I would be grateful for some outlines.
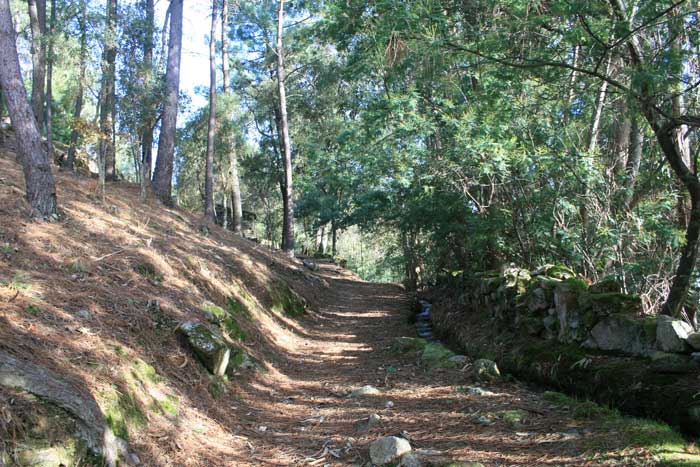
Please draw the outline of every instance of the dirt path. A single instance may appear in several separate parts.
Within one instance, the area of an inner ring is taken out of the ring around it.
[[[368,444],[379,437],[402,433],[410,438],[412,446],[452,460],[481,462],[486,466],[582,466],[595,456],[587,448],[594,441],[599,452],[601,445],[619,450],[614,441],[605,441],[610,434],[598,432],[594,422],[583,423],[542,399],[542,395],[514,382],[485,385],[472,380],[468,371],[443,369],[427,370],[418,365],[414,357],[393,355],[387,350],[396,336],[415,336],[415,330],[405,321],[412,302],[398,286],[367,283],[335,277],[326,270],[324,275],[331,287],[317,316],[304,323],[305,334],[291,353],[286,367],[264,376],[264,384],[252,387],[242,398],[247,411],[239,427],[246,436],[250,465],[322,465],[331,466],[364,465],[368,460]],[[345,397],[348,391],[366,385],[373,385],[382,392],[378,395],[356,398]],[[377,413],[382,421],[368,431],[358,431],[358,421]],[[507,410],[517,410],[526,415],[524,423],[514,423],[497,416]],[[496,395],[470,395],[465,386],[478,385]],[[627,465],[624,460],[610,465]]]

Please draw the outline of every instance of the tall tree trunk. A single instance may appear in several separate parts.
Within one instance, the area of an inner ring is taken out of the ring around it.
[[[45,83],[46,75],[46,45],[45,41],[46,23],[46,0],[28,0],[28,6],[30,21],[30,25],[32,36],[31,46],[32,66],[32,95],[31,99],[34,116],[40,135],[43,130],[44,124]]]
[[[627,160],[627,169],[628,180],[626,184],[627,194],[624,204],[625,210],[629,212],[633,208],[636,190],[636,186],[643,152],[644,136],[643,128],[638,117],[635,116],[632,120],[630,131],[630,135],[629,154]]]
[[[172,206],[172,182],[176,124],[178,104],[180,65],[182,34],[182,22],[183,0],[171,0],[170,7],[170,29],[166,78],[166,93],[154,177],[153,183],[155,192],[164,204]]]
[[[69,147],[67,156],[66,169],[73,171],[79,135],[78,126],[82,111],[84,95],[84,88],[86,76],[87,62],[87,4],[86,0],[80,0],[80,24],[81,34],[80,38],[79,79],[77,92],[73,116],[73,121]]]
[[[46,124],[47,146],[47,155],[50,161],[54,161],[53,133],[52,122],[53,83],[54,49],[54,38],[56,23],[56,0],[51,0],[51,9],[49,27],[48,47],[47,70],[46,95]]]
[[[214,160],[214,148],[216,125],[216,52],[215,48],[216,40],[216,30],[218,18],[217,5],[217,0],[212,0],[212,14],[209,47],[210,77],[209,104],[209,112],[205,169],[205,219],[210,222],[214,222],[214,197],[213,188],[214,176],[213,172]]]
[[[229,14],[229,0],[222,0],[222,10],[221,14],[222,24],[221,38],[222,42],[222,75],[223,80],[222,89],[224,94],[228,93],[230,84],[230,68],[228,48],[228,36]]]
[[[143,44],[144,55],[143,64],[143,81],[147,88],[149,94],[148,101],[144,106],[142,121],[141,151],[140,198],[142,202],[146,199],[147,191],[151,178],[152,155],[153,138],[156,114],[153,98],[150,94],[154,92],[153,79],[154,64],[153,61],[153,45],[155,30],[154,0],[145,0],[146,14],[146,31]]]
[[[284,161],[284,208],[283,223],[286,227],[284,236],[282,240],[282,248],[284,252],[293,257],[294,255],[294,215],[293,196],[292,163],[291,145],[289,133],[286,102],[283,39],[284,0],[278,0],[277,34],[276,44],[277,64],[277,73],[280,119],[282,134],[282,141]]]
[[[614,151],[614,160],[612,166],[612,174],[617,175],[623,172],[627,166],[628,160],[630,154],[631,132],[632,119],[630,117],[630,112],[625,101],[620,98],[615,104],[615,112],[618,117],[615,121],[614,126],[614,139],[613,143]]]
[[[32,109],[28,101],[22,79],[15,39],[15,32],[12,20],[9,0],[0,0],[0,87],[3,91],[16,137],[19,159],[23,169],[26,187],[26,196],[33,210],[41,216],[48,217],[57,214],[57,200],[54,180],[51,170],[51,164],[43,147]]]
[[[607,81],[602,81],[596,100],[594,112],[592,116],[591,124],[589,132],[589,137],[587,147],[587,151],[591,153],[596,150],[601,119],[607,93],[608,83]],[[611,60],[610,56],[607,60],[604,75],[608,76],[611,66]]]
[[[241,233],[242,229],[242,203],[237,160],[237,153],[234,140],[228,141],[229,159],[229,179],[232,202],[232,230],[236,233]],[[230,67],[228,49],[228,42],[229,6],[229,0],[223,0],[222,11],[222,60],[223,82],[223,91],[225,95],[233,92],[230,89]]]
[[[107,0],[107,10],[104,37],[104,48],[102,60],[102,71],[100,117],[100,128],[101,134],[99,151],[100,155],[100,166],[103,170],[100,181],[103,185],[105,180],[116,180],[116,157],[114,143],[114,123],[113,118],[115,107],[116,58],[117,50],[116,24],[117,8],[117,0]]]

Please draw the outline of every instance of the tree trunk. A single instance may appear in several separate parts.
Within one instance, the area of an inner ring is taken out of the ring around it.
[[[46,93],[46,124],[47,146],[47,156],[50,161],[54,161],[53,133],[52,124],[52,110],[53,92],[52,88],[53,80],[54,50],[54,38],[56,23],[56,0],[51,0],[51,8],[49,28],[48,47],[47,72]]]
[[[156,117],[152,96],[149,95],[148,103],[144,104],[145,108],[143,114],[142,120],[141,151],[140,197],[141,201],[145,200],[147,195],[147,191],[151,178],[152,156],[153,136]],[[145,4],[146,8],[146,32],[143,43],[144,57],[144,72],[143,81],[149,93],[155,92],[153,84],[153,44],[155,29],[154,0],[146,0]]]
[[[26,196],[33,210],[44,218],[57,214],[57,202],[55,185],[51,169],[51,165],[46,153],[42,146],[41,137],[36,125],[33,112],[27,98],[21,75],[21,71],[16,46],[14,25],[13,27],[9,0],[0,0],[0,86],[3,90],[12,123],[16,136],[19,159],[23,168],[26,187]]]
[[[640,124],[639,118],[635,117],[632,121],[630,131],[630,135],[629,154],[627,160],[627,169],[628,180],[626,184],[627,193],[626,198],[624,203],[626,211],[630,211],[636,203],[633,202],[635,197],[637,180],[638,176],[643,152],[644,136],[643,128]]]
[[[282,240],[282,248],[284,252],[293,257],[294,255],[294,215],[293,196],[292,163],[291,145],[288,125],[286,101],[283,40],[282,41],[284,13],[284,0],[278,0],[277,34],[276,46],[277,62],[277,75],[281,130],[282,130],[282,141],[284,161],[284,204],[283,225],[287,226],[284,230],[285,234]]]
[[[114,143],[114,128],[113,115],[115,108],[116,57],[117,52],[116,33],[117,0],[107,0],[107,9],[104,39],[104,45],[102,71],[100,117],[100,145],[99,149],[100,161],[100,166],[103,170],[100,181],[103,185],[105,180],[116,180],[116,157]]]
[[[172,182],[176,124],[178,104],[180,65],[182,34],[182,22],[183,0],[171,0],[170,9],[170,31],[168,53],[168,59],[166,75],[166,92],[154,178],[154,191],[165,205],[172,205]]]
[[[230,169],[231,194],[232,200],[232,212],[233,216],[232,221],[232,230],[236,233],[240,234],[242,231],[242,202],[239,176],[237,162],[237,153],[234,146],[231,146],[229,155]]]
[[[232,230],[236,233],[240,234],[242,230],[242,204],[239,175],[237,161],[237,153],[235,145],[235,141],[231,140],[226,143],[228,143],[229,157],[229,176],[232,204]],[[228,0],[223,0],[222,9],[222,61],[223,83],[223,92],[228,95],[230,91],[230,69],[228,49],[228,39],[227,35],[229,20],[229,7]]]
[[[223,80],[222,89],[224,94],[227,94],[229,90],[230,71],[230,67],[228,49],[228,35],[227,37],[229,20],[229,0],[222,0],[222,10],[221,14],[222,22],[222,32],[221,36],[222,44],[222,76]]]
[[[591,153],[596,150],[597,145],[600,123],[607,93],[608,81],[602,81],[596,100],[594,112],[592,118],[587,147],[587,151]],[[611,65],[611,58],[608,58],[605,70],[604,75],[608,77]]]
[[[45,80],[46,78],[46,45],[45,41],[46,23],[46,0],[28,0],[28,5],[32,38],[31,45],[32,67],[32,107],[38,131],[41,135],[44,125]]]
[[[84,83],[86,78],[87,60],[87,5],[86,0],[80,0],[80,27],[81,31],[80,44],[80,66],[78,86],[73,116],[73,121],[69,147],[67,156],[66,169],[73,171],[79,135],[78,126],[82,111],[84,95]]]
[[[619,117],[615,120],[614,127],[614,139],[613,143],[614,149],[614,160],[612,166],[612,174],[616,176],[624,171],[627,166],[628,159],[630,154],[631,130],[631,123],[630,112],[624,100],[620,99],[615,104],[615,112]]]
[[[334,258],[337,256],[337,233],[338,229],[335,221],[334,219],[331,223],[332,245],[332,249],[331,251]]]
[[[205,219],[209,222],[214,222],[214,198],[213,187],[214,175],[213,171],[214,161],[214,147],[216,127],[216,52],[215,48],[216,40],[216,30],[218,18],[217,5],[217,0],[212,0],[212,14],[209,47],[210,77],[209,104],[209,111],[206,158],[205,163]]]

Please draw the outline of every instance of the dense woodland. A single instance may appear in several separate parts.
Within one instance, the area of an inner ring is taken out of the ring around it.
[[[154,0],[27,0],[0,0],[0,83],[4,114],[12,120],[27,184],[27,197],[40,218],[60,213],[49,161],[56,160],[64,171],[97,172],[102,192],[118,181],[140,182],[142,198],[157,196],[166,204],[200,212],[204,219],[288,252],[342,256],[368,280],[404,280],[410,288],[461,280],[473,273],[513,263],[532,268],[548,263],[564,263],[594,281],[612,277],[622,283],[625,292],[641,294],[647,310],[691,317],[700,300],[700,274],[696,267],[700,229],[700,179],[697,172],[700,141],[700,3],[696,0],[505,1],[475,0],[280,1],[216,0],[211,4],[210,61],[209,105],[181,114],[191,100],[179,92],[184,0],[171,0],[163,23],[157,25]]]

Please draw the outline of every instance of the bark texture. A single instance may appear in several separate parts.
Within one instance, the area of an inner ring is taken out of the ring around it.
[[[237,153],[235,145],[235,141],[231,140],[227,142],[229,152],[229,165],[228,182],[232,204],[232,215],[231,224],[232,230],[236,233],[241,233],[242,229],[242,202],[237,160]],[[223,0],[222,7],[222,60],[223,82],[222,88],[225,95],[233,94],[230,88],[230,67],[228,49],[228,39],[227,35],[229,20],[229,0]]]
[[[278,5],[277,32],[276,46],[277,62],[277,73],[280,123],[282,144],[284,161],[284,176],[283,199],[284,214],[283,215],[283,231],[282,248],[284,252],[290,256],[294,256],[294,216],[293,193],[292,158],[287,113],[285,83],[283,36],[284,6],[284,0],[279,0]]]
[[[76,96],[73,118],[73,122],[66,164],[68,170],[74,170],[75,158],[79,136],[78,125],[81,117],[84,97],[84,83],[86,78],[87,60],[87,5],[86,0],[80,0],[80,11],[81,9],[80,24],[81,33],[80,40],[80,66],[78,86]]]
[[[36,125],[33,112],[27,98],[21,75],[21,71],[15,41],[15,32],[10,11],[9,0],[0,0],[0,83],[7,105],[17,141],[18,157],[23,169],[26,187],[26,196],[34,212],[45,218],[57,214],[57,200],[54,180],[51,170],[51,165],[41,141],[41,137]]]
[[[171,0],[170,7],[170,28],[166,78],[166,91],[154,177],[153,184],[154,191],[164,204],[172,206],[172,181],[175,144],[175,135],[178,104],[180,66],[182,35],[182,24],[183,0]]]
[[[214,161],[214,150],[216,126],[216,52],[215,48],[216,40],[216,32],[218,19],[217,0],[212,0],[212,14],[209,47],[210,77],[209,104],[209,111],[207,141],[207,148],[205,166],[205,219],[210,222],[214,222],[215,218],[214,205],[214,175],[213,171]]]
[[[103,171],[101,175],[106,180],[114,180],[116,176],[116,154],[114,144],[114,123],[113,118],[115,107],[116,58],[117,52],[116,33],[117,0],[107,0],[106,24],[104,36],[104,45],[102,69],[102,77],[100,97],[100,126],[101,136],[99,149]]]
[[[40,134],[44,125],[45,79],[46,81],[46,45],[45,41],[46,23],[46,0],[28,0],[28,6],[32,39],[31,43],[32,69],[32,95],[31,99],[34,116]]]

